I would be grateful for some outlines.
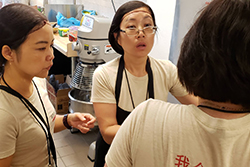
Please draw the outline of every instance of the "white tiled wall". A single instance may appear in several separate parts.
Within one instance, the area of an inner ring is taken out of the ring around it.
[[[51,4],[74,4],[75,1],[77,5],[78,4],[83,4],[85,10],[94,10],[96,11],[98,15],[107,17],[111,19],[113,18],[115,12],[114,11],[113,6],[111,2],[111,0],[48,0],[48,3]],[[113,0],[116,10],[124,3],[128,1],[129,0]],[[148,0],[140,0],[145,2]]]
[[[111,19],[113,18],[114,14],[115,13],[112,5],[111,0],[76,0],[77,5],[79,3],[84,5],[84,9],[89,10],[94,10],[96,11],[98,15],[107,17]],[[124,3],[128,1],[129,0],[113,0],[116,10]],[[141,0],[145,2],[147,1],[145,0]]]
[[[50,5],[51,4],[74,4],[74,0],[47,0]],[[46,1],[46,0],[45,0],[45,1]]]

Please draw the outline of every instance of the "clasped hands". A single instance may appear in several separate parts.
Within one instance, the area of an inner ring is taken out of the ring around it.
[[[94,124],[96,120],[95,117],[94,118],[91,114],[85,113],[72,113],[74,114],[69,114],[68,117],[68,124],[73,127],[78,129],[83,133],[87,133],[90,129],[94,127]]]

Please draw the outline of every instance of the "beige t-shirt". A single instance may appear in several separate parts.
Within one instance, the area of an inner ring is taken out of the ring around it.
[[[158,60],[152,57],[148,57],[150,58],[150,63],[152,70],[153,74],[154,86],[154,95],[155,99],[164,100],[162,101],[167,101],[167,97],[169,92],[173,95],[178,97],[179,96],[184,96],[188,94],[184,88],[183,88],[178,79],[176,66],[167,60]],[[120,57],[118,57],[105,64],[98,67],[95,71],[93,77],[93,82],[91,100],[93,102],[107,103],[111,103],[116,104],[115,95],[115,87],[118,68]],[[132,94],[133,100],[136,106],[142,102],[146,100],[147,89],[148,79],[148,74],[142,77],[138,77],[134,76],[128,71],[127,72],[128,78]],[[133,108],[126,79],[124,71],[123,73],[123,77],[122,81],[120,97],[119,102],[119,106],[124,110],[128,111],[132,111]]]
[[[181,167],[185,166],[190,167],[247,167],[250,163],[250,133],[250,114],[241,118],[229,120],[211,117],[193,105],[188,105],[174,104],[152,99],[140,104],[128,117],[123,123],[121,127],[118,131],[113,141],[105,159],[108,167],[168,167]]]
[[[8,157],[14,154],[11,164],[12,167],[44,167],[48,165],[48,157],[46,137],[44,131],[35,119],[20,100],[16,97],[0,89],[0,155],[0,159]],[[45,107],[50,124],[51,134],[54,130],[56,112],[47,95],[46,83],[46,79],[35,78],[33,79],[37,86]],[[37,109],[46,121],[44,112],[35,87],[32,95],[28,99]]]

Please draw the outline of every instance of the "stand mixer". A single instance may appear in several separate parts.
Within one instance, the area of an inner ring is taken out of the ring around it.
[[[95,116],[93,108],[93,104],[90,101],[91,92],[92,86],[92,78],[94,71],[97,67],[99,65],[109,61],[120,55],[115,52],[111,46],[108,41],[108,33],[110,26],[111,20],[103,17],[91,15],[85,15],[82,24],[78,30],[77,41],[72,44],[72,49],[77,52],[79,59],[73,74],[72,79],[70,84],[73,88],[69,93],[70,102],[69,111],[70,113],[76,112],[80,112],[89,113]]]

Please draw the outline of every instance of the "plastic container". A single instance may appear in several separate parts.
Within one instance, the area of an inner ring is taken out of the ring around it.
[[[58,28],[58,32],[61,37],[67,37],[68,36],[69,28]]]
[[[74,42],[78,41],[77,40],[77,35],[79,26],[70,26],[69,29],[68,38],[69,36],[69,41]]]

